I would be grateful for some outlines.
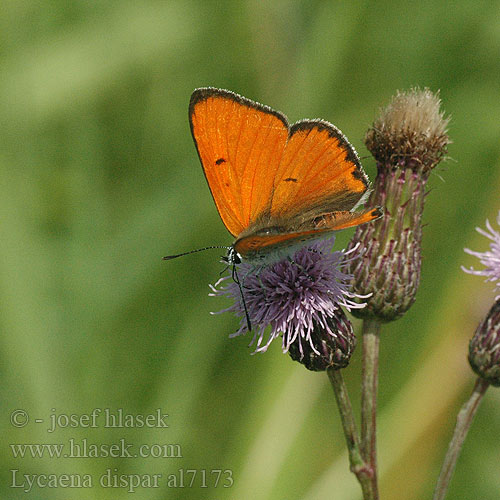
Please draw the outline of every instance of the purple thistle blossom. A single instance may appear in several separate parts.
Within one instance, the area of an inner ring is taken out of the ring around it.
[[[465,247],[464,251],[469,254],[479,258],[482,265],[484,265],[486,268],[482,270],[476,270],[472,268],[468,269],[462,266],[462,270],[470,274],[478,275],[487,277],[485,281],[492,281],[496,282],[495,287],[500,290],[500,232],[494,230],[488,220],[486,220],[486,227],[488,231],[486,231],[480,228],[476,228],[477,232],[491,240],[490,246],[490,250],[485,252],[475,252]],[[497,223],[500,227],[500,210],[497,216]],[[500,298],[499,294],[496,299]]]
[[[321,328],[333,337],[337,337],[338,332],[330,327],[336,322],[329,321],[342,305],[348,310],[366,306],[350,300],[356,298],[366,298],[350,292],[348,287],[353,275],[345,273],[344,268],[353,257],[354,250],[330,252],[336,240],[334,236],[327,239],[316,241],[296,251],[291,257],[263,266],[242,263],[237,265],[237,274],[243,290],[248,314],[254,334],[250,345],[255,344],[255,352],[265,352],[272,341],[282,333],[282,349],[285,354],[294,342],[298,342],[301,356],[303,354],[302,341],[308,342],[313,351],[319,354],[312,342],[312,334],[315,327]],[[244,306],[238,284],[231,280],[231,276],[225,276],[212,286],[211,296],[224,296],[235,300],[232,306],[217,313],[233,312],[240,317],[240,327],[231,337],[245,334],[248,330]],[[265,330],[269,325],[270,333],[265,341]]]

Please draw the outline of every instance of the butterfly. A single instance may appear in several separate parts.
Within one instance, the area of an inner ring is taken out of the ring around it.
[[[241,262],[262,263],[277,259],[309,240],[327,235],[332,232],[372,221],[383,215],[379,207],[356,211],[357,206],[364,201],[369,183],[355,150],[338,128],[323,119],[302,120],[290,125],[285,115],[280,112],[227,90],[208,87],[196,89],[192,94],[189,105],[189,123],[201,164],[217,209],[224,224],[235,240],[228,250],[226,262],[233,265]],[[164,257],[170,259],[184,254]]]

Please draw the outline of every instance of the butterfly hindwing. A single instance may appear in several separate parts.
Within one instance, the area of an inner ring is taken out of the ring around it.
[[[291,247],[298,243],[321,237],[332,232],[366,223],[379,218],[382,214],[381,209],[377,207],[358,212],[343,211],[324,214],[309,222],[302,225],[299,230],[294,231],[292,227],[270,228],[260,230],[237,239],[233,246],[238,253],[248,260],[258,260],[264,258],[270,249],[278,250],[281,248]]]

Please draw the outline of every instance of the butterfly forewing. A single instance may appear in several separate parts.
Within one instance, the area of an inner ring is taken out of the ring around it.
[[[285,117],[272,109],[255,103],[229,91],[211,88],[196,89],[191,98],[190,107],[190,125],[205,175],[220,215],[229,232],[236,237],[263,213],[268,210],[274,187],[274,178],[281,160],[288,136],[288,125]]]
[[[368,181],[354,150],[339,130],[327,122],[316,120],[297,122],[292,126],[285,150],[277,173],[271,208],[271,215],[278,218],[286,213],[289,217],[298,213],[313,217],[322,213],[352,209],[360,199],[367,189]]]

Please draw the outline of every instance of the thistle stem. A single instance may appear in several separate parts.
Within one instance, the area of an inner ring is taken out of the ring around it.
[[[376,421],[378,374],[379,344],[379,338],[381,323],[376,319],[369,318],[363,321],[362,362],[362,383],[361,406],[361,452],[367,467],[375,500],[378,500],[377,467],[376,438]]]
[[[361,486],[364,500],[375,500],[376,498],[373,491],[370,476],[367,472],[367,468],[361,454],[358,434],[350,400],[348,394],[347,389],[341,371],[331,368],[327,370],[328,376],[334,391],[340,415],[349,455],[350,469],[356,476]]]
[[[453,436],[450,442],[437,483],[433,498],[433,500],[442,500],[444,499],[463,444],[482,398],[484,394],[489,386],[489,382],[483,379],[478,377],[469,400],[463,405],[457,417],[457,421]]]

